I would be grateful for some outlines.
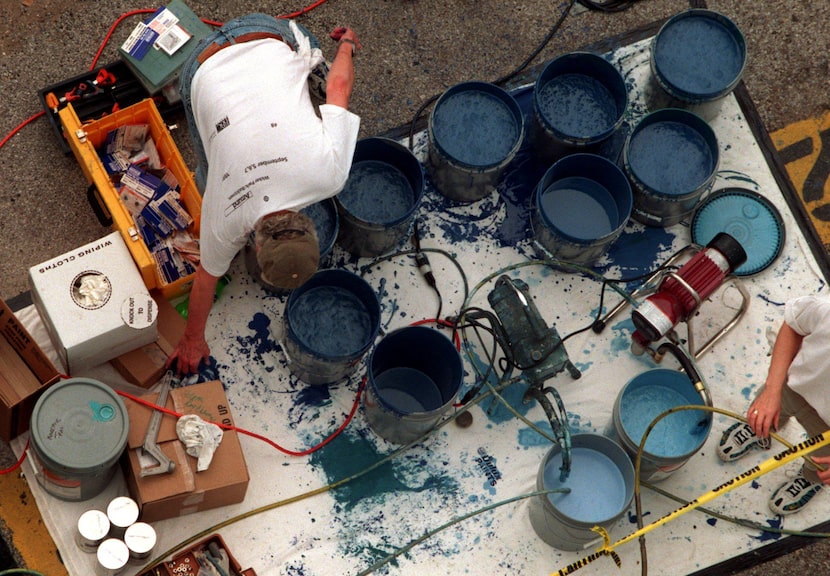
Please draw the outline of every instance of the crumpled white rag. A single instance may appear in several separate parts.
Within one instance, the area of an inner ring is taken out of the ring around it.
[[[304,61],[309,71],[313,69],[325,59],[320,48],[311,48],[310,41],[308,37],[304,34],[293,20],[289,22],[289,27],[293,34],[298,46],[296,52]]]
[[[215,424],[206,421],[193,413],[179,418],[176,425],[176,431],[180,440],[185,446],[187,454],[197,458],[197,472],[207,470],[214,454],[223,439],[223,430]]]

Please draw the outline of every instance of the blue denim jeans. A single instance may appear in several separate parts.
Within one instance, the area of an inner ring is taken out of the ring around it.
[[[207,175],[208,163],[203,144],[195,122],[192,107],[191,84],[200,64],[197,58],[206,47],[215,42],[221,45],[235,43],[235,37],[254,32],[267,32],[277,34],[296,49],[298,44],[291,30],[287,19],[277,19],[267,14],[253,13],[230,20],[207,37],[200,41],[184,63],[181,70],[179,90],[198,163],[195,173],[196,186],[203,195]],[[308,38],[312,48],[319,48],[319,41],[304,27],[297,22],[298,27]]]

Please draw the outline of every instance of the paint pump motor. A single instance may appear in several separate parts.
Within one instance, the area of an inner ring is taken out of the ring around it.
[[[678,344],[680,340],[674,329],[681,321],[688,326],[688,347],[692,355],[697,358],[710,349],[712,345],[737,323],[748,307],[748,294],[732,273],[746,261],[747,255],[740,243],[729,234],[720,232],[704,247],[692,244],[681,250],[646,280],[643,286],[631,293],[631,300],[636,302],[638,297],[644,297],[633,309],[631,317],[635,327],[632,337],[631,349],[634,354],[640,355],[647,351],[657,357],[653,344],[664,338]],[[691,325],[694,316],[698,314],[701,305],[715,293],[728,279],[739,290],[742,300],[735,315],[711,338],[699,350],[695,348],[693,331]],[[598,334],[606,326],[608,321],[626,305],[624,301],[593,325],[593,329]],[[685,264],[677,263],[687,257]]]
[[[563,460],[561,470],[563,479],[570,473],[570,435],[565,408],[559,395],[555,388],[543,385],[546,381],[565,369],[575,379],[580,377],[581,373],[569,359],[556,328],[546,324],[532,298],[526,282],[503,275],[496,280],[494,289],[488,294],[488,300],[496,315],[492,316],[489,312],[481,310],[466,312],[465,316],[472,318],[486,317],[493,326],[493,331],[510,367],[521,370],[523,378],[530,384],[523,397],[523,403],[536,399],[543,408],[550,423],[555,438],[562,448]]]

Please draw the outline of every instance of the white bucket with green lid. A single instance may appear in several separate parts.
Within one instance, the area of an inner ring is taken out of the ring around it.
[[[46,390],[37,401],[32,414],[30,430],[30,453],[38,482],[46,492],[62,500],[81,501],[90,499],[101,493],[112,478],[121,455],[126,447],[129,427],[128,413],[122,400],[110,387],[97,380],[82,378],[71,378],[55,384]]]

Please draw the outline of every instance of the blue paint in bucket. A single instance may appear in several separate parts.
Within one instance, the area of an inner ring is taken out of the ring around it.
[[[374,431],[389,442],[404,444],[414,441],[432,428],[440,419],[444,412],[450,408],[460,389],[463,378],[463,368],[459,353],[448,337],[434,329],[421,326],[412,326],[398,329],[386,335],[373,350],[368,363],[367,388],[362,401],[367,420]]]
[[[285,336],[284,349],[289,361],[289,369],[301,380],[310,384],[329,384],[349,376],[375,340],[379,329],[380,307],[377,296],[365,280],[346,270],[331,269],[317,272],[309,281],[291,292],[285,307]]]
[[[407,238],[410,227],[423,196],[424,186],[423,168],[418,160],[407,148],[391,139],[374,137],[360,140],[357,144],[349,177],[344,188],[335,199],[340,217],[340,232],[337,241],[345,250],[359,257],[374,257],[385,253],[400,245],[403,239]]]
[[[609,160],[599,155],[580,153],[565,156],[549,168],[536,187],[535,196],[535,209],[531,215],[531,223],[535,237],[550,255],[561,260],[578,264],[591,264],[604,254],[621,233],[631,214],[633,203],[632,191],[628,180],[619,167]]]
[[[595,148],[614,133],[620,126],[628,106],[628,91],[621,73],[613,64],[596,54],[585,52],[572,52],[561,56],[549,62],[536,80],[533,97],[533,106],[535,122],[533,134],[534,147],[538,155],[550,162],[574,151],[596,152]]]
[[[339,223],[337,210],[334,199],[330,198],[304,208],[300,211],[307,215],[314,223],[319,245],[321,266],[325,266],[326,259],[330,254],[338,234]],[[251,233],[244,249],[244,259],[247,272],[253,279],[265,289],[276,294],[286,294],[289,290],[271,285],[262,278],[260,269],[256,256],[254,233]]]
[[[620,445],[609,438],[598,434],[583,433],[571,435],[571,473],[565,481],[561,482],[560,471],[562,460],[560,445],[553,446],[541,464],[537,476],[537,490],[568,488],[570,493],[553,493],[531,499],[529,510],[531,523],[538,536],[549,545],[564,550],[581,550],[600,537],[591,529],[598,525],[609,531],[625,513],[632,501],[634,490],[634,467],[629,457]]]
[[[515,156],[522,143],[524,135],[524,122],[522,113],[515,99],[507,92],[494,84],[474,81],[455,85],[443,93],[436,103],[430,115],[428,126],[429,154],[428,170],[436,189],[447,198],[455,201],[468,203],[482,199],[494,190],[504,169]]]
[[[708,123],[694,113],[681,109],[668,108],[653,112],[643,117],[628,136],[623,152],[624,168],[632,183],[634,198],[633,218],[643,224],[664,227],[676,224],[692,212],[702,196],[713,184],[719,162],[719,149],[716,135]]]
[[[745,39],[742,33],[732,20],[714,11],[702,9],[692,9],[681,13],[669,19],[661,28],[653,40],[651,66],[652,73],[662,89],[672,97],[683,102],[694,104],[716,100],[730,93],[739,82],[745,66],[747,53]]]
[[[683,405],[704,405],[703,399],[685,373],[668,369],[655,369],[643,373],[630,380],[619,394],[614,406],[612,422],[609,428],[609,435],[618,439],[634,461],[646,429],[654,419],[668,409]],[[705,411],[683,410],[664,417],[649,434],[641,460],[641,479],[652,481],[662,480],[679,468],[702,447],[709,435],[712,421],[711,413]]]

